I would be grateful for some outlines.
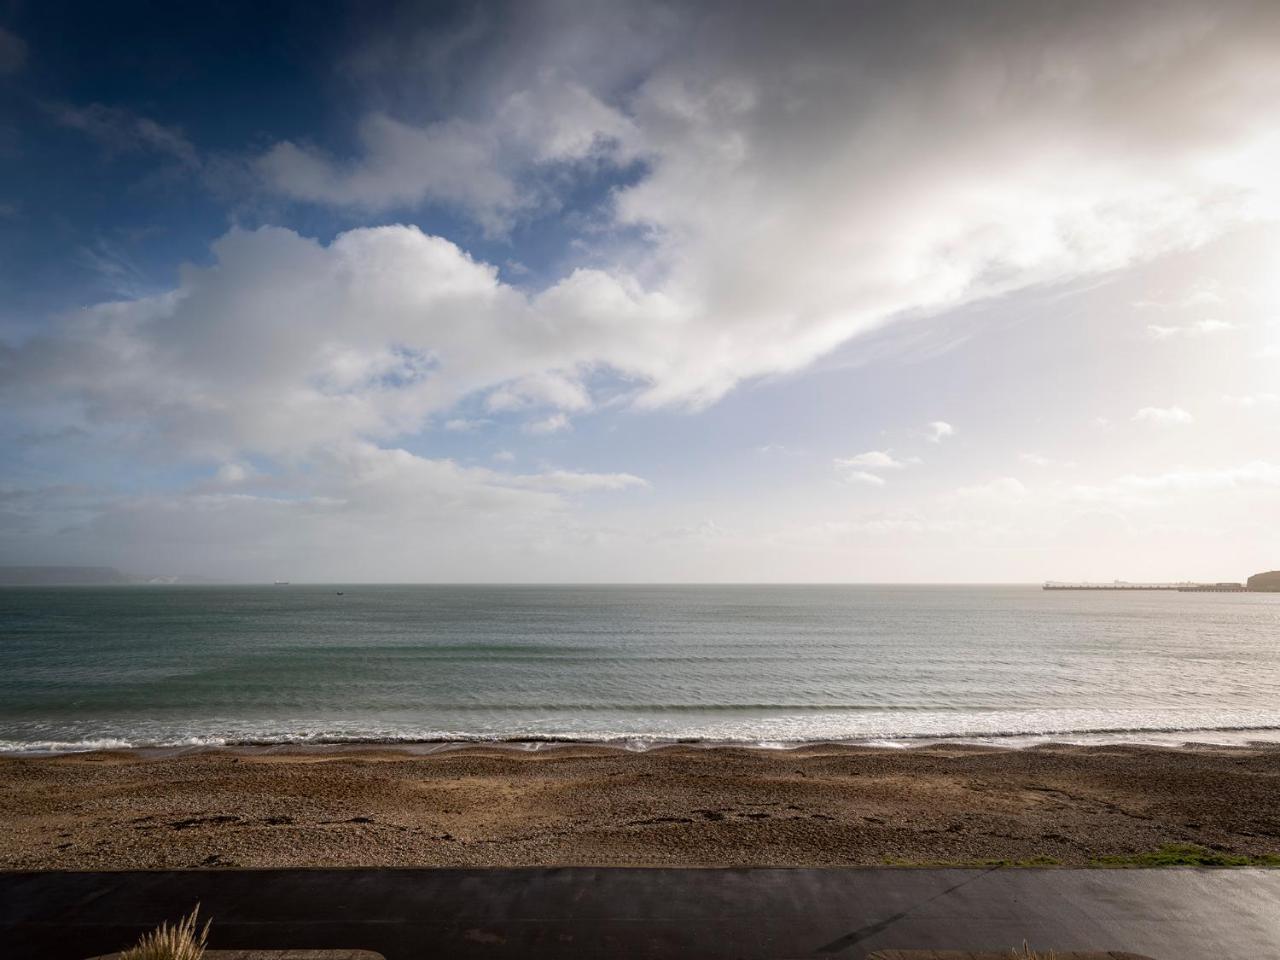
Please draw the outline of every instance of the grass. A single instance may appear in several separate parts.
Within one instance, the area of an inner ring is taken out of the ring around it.
[[[1010,952],[1010,957],[1014,960],[1054,960],[1056,954],[1052,951],[1042,954],[1030,948],[1025,940],[1024,941],[1021,950],[1015,949]]]
[[[191,913],[172,926],[165,922],[155,930],[142,936],[137,945],[121,953],[121,960],[199,960],[204,954],[210,923],[206,922],[204,928],[198,931],[196,926],[199,907],[198,903]]]
[[[883,857],[881,862],[887,866],[945,868],[1031,867],[1062,866],[1061,860],[1050,856],[1039,855],[1030,858],[1014,859],[931,860],[912,860],[890,856]]]
[[[1011,960],[1054,960],[1055,956],[1053,951],[1042,954],[1030,948],[1025,939],[1021,950],[1015,948],[1010,953]]]
[[[1155,850],[1126,854],[1102,856],[1090,861],[1093,866],[1124,866],[1147,867],[1178,866],[1241,866],[1280,867],[1280,855],[1274,854],[1251,855],[1225,853],[1194,844],[1177,843],[1163,845]]]
[[[1273,853],[1252,855],[1221,852],[1195,844],[1170,843],[1153,850],[1093,857],[1085,865],[1095,867],[1164,867],[1187,866],[1223,867],[1280,867],[1280,854]],[[1017,859],[929,860],[913,860],[888,856],[881,859],[885,866],[947,868],[1003,868],[1070,866],[1051,856],[1039,856]]]

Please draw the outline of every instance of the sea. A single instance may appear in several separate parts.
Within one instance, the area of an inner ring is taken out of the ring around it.
[[[674,742],[781,747],[831,741],[900,746],[939,741],[1027,745],[1044,742],[1231,743],[1280,740],[1280,593],[1046,592],[1034,586],[737,585],[733,586],[478,586],[322,585],[0,588],[0,753],[21,754],[124,748],[179,750],[235,745],[396,743],[437,750],[474,742],[497,742],[515,749],[546,749],[587,740],[639,751]]]

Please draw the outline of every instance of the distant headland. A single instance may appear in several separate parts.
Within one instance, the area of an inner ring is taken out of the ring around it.
[[[113,567],[105,566],[30,565],[26,566],[10,565],[0,565],[0,586],[100,586],[142,584],[194,584],[216,582],[200,577],[181,575],[166,575],[144,576],[125,573]]]
[[[1043,585],[1044,590],[1174,591],[1183,592],[1280,592],[1280,570],[1259,573],[1249,577],[1245,582],[1131,582],[1118,580],[1105,583],[1046,581]]]

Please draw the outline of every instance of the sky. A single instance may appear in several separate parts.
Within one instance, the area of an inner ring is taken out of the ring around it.
[[[1275,2],[629,2],[85,4],[0,0],[0,564],[106,564],[131,573],[244,581],[795,582],[1032,582],[1043,579],[1236,580],[1280,565],[1280,11]]]

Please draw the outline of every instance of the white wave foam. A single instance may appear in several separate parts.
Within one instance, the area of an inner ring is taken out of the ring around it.
[[[207,721],[198,729],[176,729],[153,723],[112,730],[52,729],[46,724],[36,733],[7,731],[0,743],[0,754],[25,755],[132,749],[196,750],[232,746],[284,747],[353,744],[417,745],[435,750],[480,743],[525,750],[545,749],[568,743],[600,743],[638,752],[677,742],[707,745],[735,744],[767,749],[785,749],[814,742],[851,742],[883,746],[904,746],[934,741],[959,741],[1021,747],[1043,742],[1236,743],[1252,740],[1280,740],[1280,711],[1168,711],[1164,712],[1043,710],[1039,711],[913,712],[763,716],[730,720],[710,716],[655,719],[620,716],[602,724],[508,722],[480,730],[447,729],[409,724],[395,727],[353,724],[341,727],[314,721],[260,723]]]

